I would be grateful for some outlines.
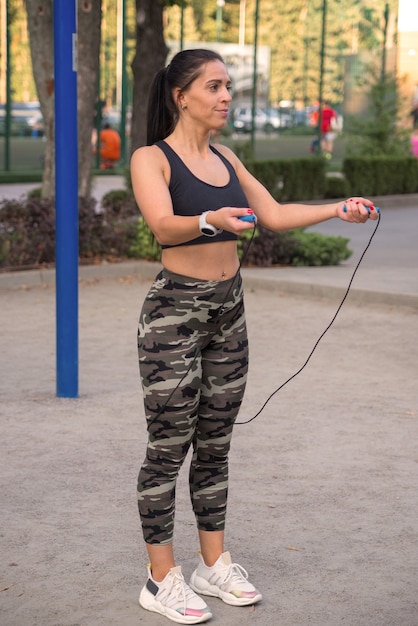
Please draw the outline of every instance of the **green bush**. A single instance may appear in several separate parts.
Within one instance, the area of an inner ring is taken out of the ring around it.
[[[322,156],[296,159],[280,159],[261,161],[246,161],[245,165],[249,170],[270,192],[276,200],[285,202],[296,200],[300,201],[324,198],[326,187],[326,161]]]
[[[131,257],[153,261],[161,261],[161,249],[154,236],[144,219],[141,216],[138,221],[134,240],[130,246],[129,253]]]
[[[122,218],[127,217],[135,216],[137,217],[139,213],[132,192],[125,189],[116,189],[108,192],[102,197],[101,204],[102,207],[105,211],[107,218],[114,217]]]
[[[41,199],[42,188],[40,186],[29,191],[27,195],[28,199]]]
[[[54,264],[55,260],[55,205],[53,200],[43,200],[36,196],[30,197],[23,201],[3,201],[0,205],[0,268]],[[122,218],[110,207],[98,211],[96,200],[79,198],[78,224],[79,228],[79,255],[82,259],[105,258],[112,259],[130,256],[130,249],[136,238],[137,217]]]
[[[44,264],[51,262],[55,257],[55,215],[51,201],[43,201],[37,198],[29,198],[23,203],[17,200],[3,201],[0,205],[0,267],[15,267]]]
[[[351,256],[352,252],[347,246],[349,239],[338,236],[327,236],[319,233],[307,232],[303,229],[292,231],[292,234],[298,245],[290,263],[295,266],[322,266],[337,265]]]
[[[253,240],[245,255],[244,266],[251,266],[266,267],[276,265],[289,265],[298,246],[291,232],[275,232],[264,227],[258,226]],[[245,231],[244,235],[239,240],[239,248],[242,247],[246,250],[244,246],[244,241],[251,239],[252,231]]]
[[[250,160],[252,148],[251,147],[251,143],[249,140],[234,142],[233,149],[234,152],[240,160],[244,162]]]
[[[378,157],[351,157],[343,160],[343,171],[347,181],[350,195],[368,196],[413,193],[418,192],[418,159],[411,156],[403,157],[395,157],[382,156]]]
[[[328,176],[326,180],[325,198],[329,199],[346,198],[349,196],[349,187],[348,183],[344,177],[338,176]]]

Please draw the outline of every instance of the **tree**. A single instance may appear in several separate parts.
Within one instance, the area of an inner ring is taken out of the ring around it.
[[[77,81],[78,93],[78,135],[79,157],[79,195],[83,197],[89,197],[91,192],[92,172],[93,163],[92,158],[92,144],[91,140],[94,123],[95,106],[97,97],[97,89],[99,66],[99,57],[101,34],[101,10],[102,0],[78,0],[78,23],[77,27],[78,35],[78,77]]]
[[[94,119],[95,102],[97,95],[97,81],[99,60],[101,11],[101,0],[79,0],[77,16],[78,46],[78,72],[77,76],[78,98],[78,120],[79,130],[78,135],[79,157],[79,196],[89,197],[91,190],[92,166],[92,150],[91,141]],[[55,196],[54,109],[54,87],[53,4],[52,0],[26,0],[26,6],[33,72],[45,128],[46,143],[42,190],[42,197],[50,198]]]
[[[52,0],[46,0],[41,4],[35,0],[26,0],[26,6],[32,62],[32,67],[39,100],[44,122],[44,130],[46,139],[42,191],[42,196],[48,198],[54,196],[54,161],[55,157],[54,148],[54,80],[53,53],[53,25]]]
[[[168,3],[163,0],[136,0],[136,15],[137,19],[136,36],[136,50],[132,65],[134,78],[131,132],[131,147],[132,151],[141,146],[146,144],[146,121],[148,92],[155,73],[164,66],[168,51],[164,38],[163,14],[164,8]]]
[[[359,84],[364,87],[368,100],[367,115],[363,118],[349,118],[350,133],[347,148],[348,155],[375,156],[405,156],[409,151],[409,132],[401,125],[403,104],[401,81],[394,73],[382,73],[380,68],[373,65],[364,67]]]

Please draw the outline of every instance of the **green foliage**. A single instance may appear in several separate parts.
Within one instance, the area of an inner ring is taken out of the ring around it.
[[[134,242],[131,244],[129,252],[130,256],[135,258],[148,260],[149,261],[161,261],[161,249],[156,240],[152,232],[145,221],[144,218],[140,217],[137,224],[135,238]]]
[[[317,128],[303,124],[299,124],[295,126],[291,126],[287,128],[283,128],[280,132],[280,136],[298,136],[309,137],[313,138],[317,133]]]
[[[250,141],[238,141],[240,142],[235,142],[233,146],[233,150],[238,157],[241,161],[249,161],[251,157],[251,145]]]
[[[130,248],[135,240],[136,228],[138,213],[133,197],[124,190],[115,190],[105,195],[102,200],[101,206],[97,207],[94,199],[79,198],[79,257],[88,258],[102,257],[111,260],[130,256]],[[111,201],[113,197],[115,204]]]
[[[305,0],[289,0],[278,7],[277,0],[263,0],[260,15],[259,44],[270,46],[272,53],[271,59],[270,98],[273,103],[283,99],[315,101],[318,97],[318,76],[322,11],[322,3]],[[327,76],[325,97],[334,102],[342,102],[343,58],[346,53],[351,54],[354,44],[361,50],[372,50],[375,54],[382,46],[382,20],[387,0],[368,0],[366,4],[360,0],[345,2],[341,0],[328,0],[327,19]],[[215,0],[159,0],[165,8],[165,39],[179,39],[180,23],[180,5],[185,6],[184,23],[185,41],[215,42],[218,38],[217,8]],[[13,100],[24,100],[27,93],[33,99],[37,99],[32,73],[26,26],[25,0],[8,0],[11,15],[12,77]],[[117,0],[108,0],[103,6],[101,57],[100,96],[109,105],[114,104],[117,90]],[[240,0],[227,0],[222,10],[222,27],[219,39],[225,43],[238,43],[240,28]],[[126,2],[126,29],[127,67],[130,67],[135,50],[137,11],[136,2]],[[251,44],[253,37],[255,0],[246,0],[245,23],[245,44]],[[389,0],[391,15],[396,15],[398,0]],[[132,73],[128,71],[128,93],[132,91]]]
[[[41,183],[42,181],[42,176],[41,172],[33,171],[24,171],[17,170],[13,171],[0,171],[0,184],[21,183],[30,183],[28,182]]]
[[[320,157],[308,157],[310,158],[290,159],[281,159],[265,161],[248,161],[244,164],[254,176],[268,189],[275,199],[280,201],[301,200],[318,199],[324,197],[326,186],[326,180],[325,176],[326,168],[326,160]]]
[[[273,265],[274,251],[274,246],[276,238],[276,233],[262,226],[258,226],[256,230],[255,236],[251,244],[246,253],[244,261],[244,265],[264,267]],[[246,233],[250,233],[253,231],[248,231]],[[248,238],[248,234],[244,235]]]
[[[349,239],[337,236],[327,236],[319,233],[307,232],[303,229],[293,231],[293,236],[298,244],[297,248],[291,262],[295,266],[322,266],[337,265],[351,256],[352,252],[347,246]]]
[[[101,202],[102,208],[107,212],[107,218],[117,216],[121,218],[133,216],[138,216],[138,210],[131,192],[125,189],[117,189],[107,192],[102,198]]]
[[[350,194],[349,190],[349,186],[347,181],[344,177],[338,176],[328,176],[326,179],[326,183],[325,198],[333,199],[340,198],[346,198]]]
[[[276,265],[289,265],[297,248],[298,244],[294,239],[291,232],[275,232],[264,227],[258,226],[252,243],[245,256],[245,260],[244,265],[251,266],[266,267]],[[246,231],[246,236],[249,240],[249,235],[253,231]]]
[[[0,267],[13,267],[47,265],[55,263],[55,206],[53,200],[43,200],[34,194],[23,201],[3,201],[0,205]],[[133,219],[124,209],[113,210],[113,207],[102,208],[98,212],[96,200],[79,198],[79,257],[85,260],[125,258],[130,255],[130,248],[135,240],[137,213]]]
[[[359,81],[360,86],[364,88],[369,101],[368,114],[365,118],[348,117],[345,124],[349,129],[347,148],[347,155],[378,156],[386,155],[394,157],[407,155],[409,151],[409,134],[400,124],[401,119],[402,99],[400,95],[400,87],[398,79],[393,74],[379,75],[376,69],[370,66],[365,68]]]
[[[255,228],[255,230],[245,230],[242,234],[238,239],[237,244],[238,256],[240,261],[244,261],[248,262],[248,257],[251,247],[252,243],[258,238],[260,233],[259,228]]]
[[[42,189],[40,186],[29,191],[27,195],[28,199],[36,199],[40,200],[42,195]]]
[[[5,201],[0,204],[0,267],[34,265],[48,263],[55,255],[55,214],[50,201],[42,201],[36,198],[28,198],[23,204],[17,200]]]
[[[400,158],[394,158],[386,156],[377,156],[375,157],[353,157],[344,159],[343,165],[343,169],[347,182],[349,190],[349,194],[365,196],[411,193],[418,192],[418,160],[412,156],[408,156]]]
[[[276,105],[281,99],[310,103],[318,99],[318,81],[322,8],[322,3],[305,0],[291,0],[281,5],[278,12],[276,0],[263,0],[259,18],[259,44],[271,48],[271,69],[269,79],[270,90],[269,100]],[[344,57],[357,47],[361,54],[368,49],[379,55],[383,45],[383,16],[387,0],[368,0],[366,7],[361,0],[346,2],[339,0],[328,0],[326,44],[326,77],[323,97],[341,105],[344,80]],[[222,24],[219,32],[219,14],[215,0],[162,0],[156,4],[164,7],[164,35],[166,40],[178,40],[180,35],[180,6],[184,7],[184,40],[186,44],[195,41],[203,42],[237,43],[240,34],[244,34],[247,46],[253,39],[255,0],[246,0],[244,14],[240,0],[227,0],[221,10]],[[32,75],[26,23],[27,19],[24,0],[9,0],[12,19],[10,31],[12,52],[12,100],[37,99]],[[105,101],[107,106],[115,106],[117,91],[117,21],[118,0],[108,0],[103,6],[100,76],[100,99]],[[126,3],[126,31],[127,105],[131,104],[133,90],[133,75],[130,70],[135,53],[137,29],[137,2]],[[396,13],[398,0],[389,0],[391,19]],[[141,3],[147,13],[155,3]],[[249,96],[238,90],[237,98]],[[302,132],[299,127],[287,132]],[[240,21],[244,16],[245,24]]]
[[[125,186],[131,195],[133,195],[132,181],[131,178],[131,171],[129,166],[127,166],[124,170],[123,174],[125,183]]]

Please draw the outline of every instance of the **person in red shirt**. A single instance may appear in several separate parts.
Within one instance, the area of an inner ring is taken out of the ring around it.
[[[111,127],[108,123],[104,125],[103,129],[100,133],[100,152],[101,162],[100,169],[109,169],[113,168],[116,162],[120,160],[121,154],[121,141],[119,133]]]
[[[325,103],[321,113],[321,144],[322,152],[326,158],[330,159],[332,156],[334,146],[335,134],[335,124],[337,120],[337,114],[327,101]]]

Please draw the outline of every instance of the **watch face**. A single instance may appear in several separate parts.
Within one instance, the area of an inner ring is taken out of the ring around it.
[[[206,215],[211,211],[207,211],[207,212],[202,213],[200,217],[199,218],[199,228],[201,233],[206,236],[212,237],[216,235],[219,231],[212,225],[206,222]]]

